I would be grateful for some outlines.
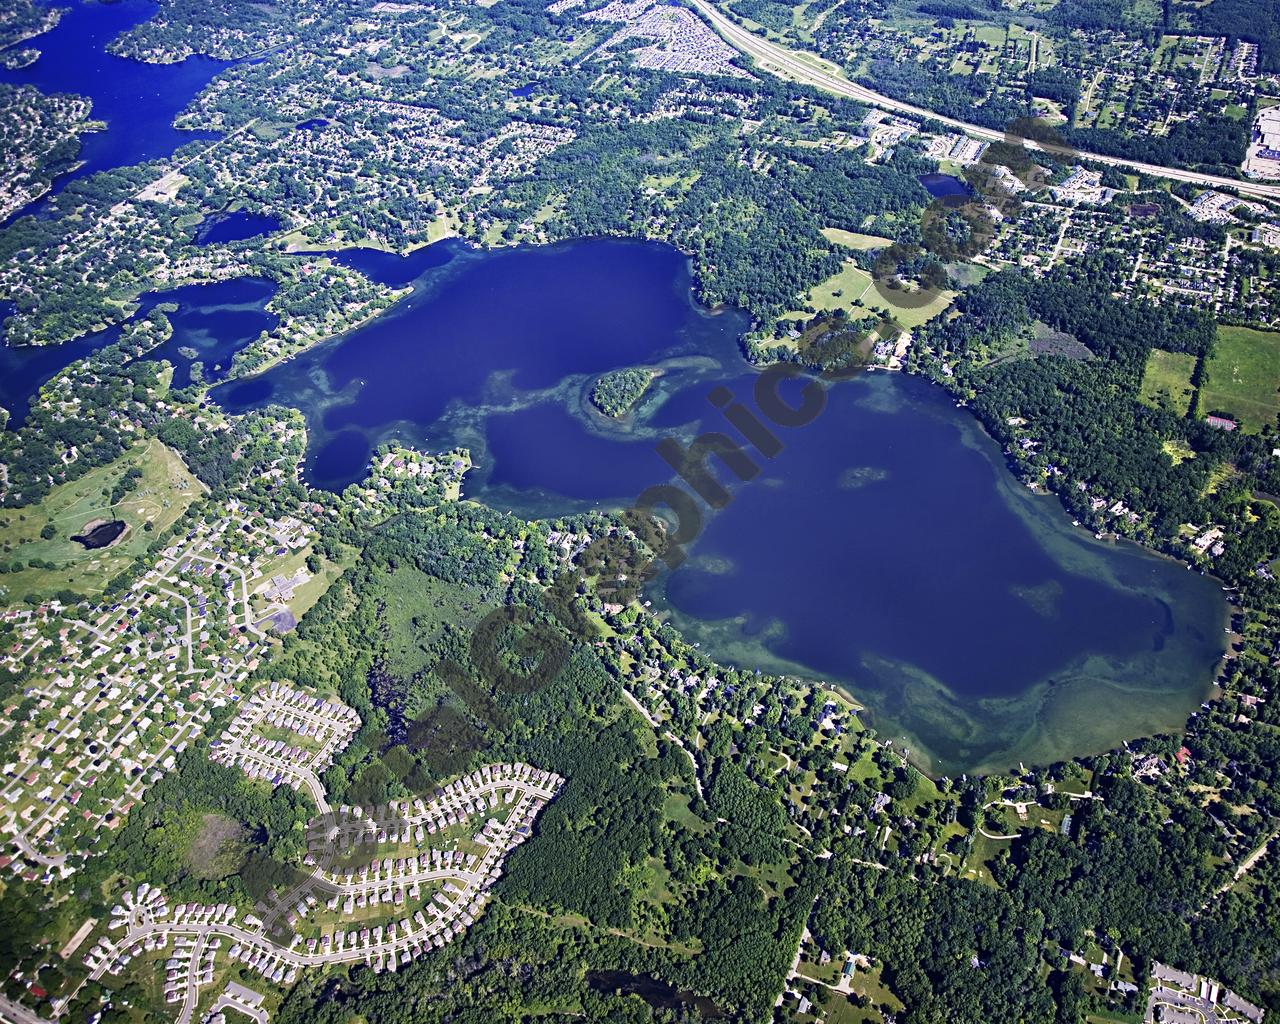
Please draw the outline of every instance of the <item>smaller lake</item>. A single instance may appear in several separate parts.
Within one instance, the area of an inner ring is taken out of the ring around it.
[[[960,179],[952,175],[941,173],[929,173],[917,177],[921,184],[934,199],[956,196],[969,196],[973,194],[968,185]]]
[[[269,281],[247,278],[209,284],[193,285],[141,295],[135,318],[144,317],[162,302],[178,303],[179,310],[168,315],[174,329],[172,338],[151,351],[148,358],[169,360],[174,366],[173,386],[182,388],[191,382],[192,362],[201,361],[207,379],[217,380],[225,374],[235,353],[277,322],[264,308],[275,288]],[[14,347],[0,344],[0,405],[11,411],[10,427],[20,427],[28,419],[30,402],[43,384],[72,363],[120,339],[122,327],[118,325],[63,345]],[[9,313],[9,308],[0,308],[0,318]]]
[[[278,231],[281,225],[274,216],[238,211],[236,212],[212,214],[196,227],[194,241],[199,245],[207,245],[245,240]]]

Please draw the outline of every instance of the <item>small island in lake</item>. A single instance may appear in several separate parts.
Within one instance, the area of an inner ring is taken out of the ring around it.
[[[658,375],[658,370],[633,368],[607,372],[595,381],[590,392],[590,402],[602,413],[613,418],[619,418],[630,412],[647,391],[651,383]]]

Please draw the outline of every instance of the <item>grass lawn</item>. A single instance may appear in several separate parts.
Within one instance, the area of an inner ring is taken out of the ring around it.
[[[900,802],[900,812],[906,814],[912,814],[923,805],[940,799],[941,795],[934,781],[921,773],[915,771],[914,776],[916,785],[911,795],[904,800]]]
[[[848,771],[849,778],[859,781],[866,781],[872,779],[880,780],[881,776],[878,768],[872,760],[870,748],[859,759],[851,764]]]
[[[0,511],[0,562],[25,565],[20,571],[0,575],[0,598],[14,604],[29,595],[46,596],[65,588],[88,596],[102,591],[107,583],[147,549],[152,540],[168,528],[205,489],[189,472],[178,455],[156,440],[140,444],[107,465],[91,470],[78,480],[57,486],[36,506]],[[116,544],[90,551],[70,539],[94,519],[111,519],[113,515],[126,523],[128,528]],[[143,473],[135,488],[112,508],[108,496],[117,482],[129,469],[137,467]],[[29,567],[31,560],[52,564],[56,569]],[[46,539],[40,535],[51,524],[54,536]]]
[[[883,968],[878,965],[869,970],[856,969],[849,986],[853,991],[866,997],[875,1005],[886,1007],[892,1012],[897,1012],[903,1009],[903,1004],[881,978]]]
[[[828,1024],[872,1024],[884,1020],[882,1016],[872,1008],[861,1009],[853,1005],[846,996],[829,990],[821,993],[824,1015],[821,1019]]]
[[[906,329],[913,329],[932,319],[949,307],[957,293],[949,290],[940,292],[928,303],[918,308],[902,308],[887,301],[876,288],[871,275],[851,261],[846,261],[841,270],[812,289],[808,295],[808,302],[820,312],[829,312],[839,308],[855,309],[855,300],[860,301],[862,308],[887,313]],[[805,314],[786,314],[784,318],[802,318]]]
[[[1195,356],[1190,354],[1174,353],[1153,349],[1150,354],[1144,372],[1140,394],[1141,400],[1149,406],[1168,409],[1182,415],[1187,414],[1194,391],[1191,381],[1195,366]]]
[[[1208,365],[1208,379],[1201,392],[1201,410],[1207,412],[1216,410],[1227,412],[1238,421],[1243,429],[1255,431],[1274,422],[1280,410],[1280,333],[1235,326],[1219,326],[1214,354]]]
[[[1001,851],[1017,840],[992,839],[979,833],[975,838],[971,851],[960,873],[962,877],[995,887],[995,883],[990,874],[989,864]]]
[[[822,234],[831,242],[851,249],[862,251],[884,247],[892,244],[892,240],[881,236],[853,232],[837,228],[826,227],[821,230]]]
[[[1055,785],[1058,792],[1080,796],[1091,789],[1093,777],[1092,771],[1086,770],[1085,776],[1081,778],[1069,777]]]
[[[666,820],[677,822],[684,828],[695,833],[703,833],[710,830],[713,826],[697,816],[690,808],[690,799],[688,795],[681,793],[668,793],[663,805],[663,815]]]

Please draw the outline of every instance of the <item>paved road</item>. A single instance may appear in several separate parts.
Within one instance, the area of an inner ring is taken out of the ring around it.
[[[332,809],[327,800],[327,792],[322,782],[309,767],[293,763],[246,746],[232,739],[218,749],[227,751],[226,763],[230,763],[231,759],[238,757],[241,770],[252,768],[268,773],[278,773],[288,780],[293,780],[308,791],[320,814],[330,814]]]
[[[46,1020],[20,1004],[0,996],[0,1021],[4,1024],[49,1024]]]
[[[880,108],[921,118],[931,118],[972,136],[991,141],[1003,141],[1004,132],[950,118],[878,93],[848,81],[836,72],[824,69],[834,66],[811,55],[802,55],[755,34],[732,21],[708,0],[690,0],[695,9],[705,16],[727,42],[751,58],[766,71]],[[1241,194],[1257,198],[1280,200],[1280,185],[1221,177],[1081,151],[1079,156],[1090,161],[1146,174],[1210,187],[1231,189]],[[1044,147],[1028,141],[1027,148],[1042,152]]]
[[[203,953],[206,937],[202,935],[197,938],[192,950],[190,959],[188,963],[188,971],[182,1006],[178,1018],[177,1024],[189,1024],[198,1004],[198,981],[200,974],[200,959]]]
[[[51,856],[40,853],[23,833],[8,837],[25,857],[47,868],[60,868],[66,860],[66,854]]]

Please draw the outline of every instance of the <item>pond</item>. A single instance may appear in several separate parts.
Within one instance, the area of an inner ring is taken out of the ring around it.
[[[1125,739],[1178,727],[1205,696],[1222,646],[1226,604],[1214,582],[1134,547],[1102,543],[1072,525],[1055,499],[1032,495],[1013,478],[993,441],[939,389],[922,380],[877,371],[829,388],[823,413],[802,429],[778,430],[784,448],[771,459],[751,451],[759,474],[729,487],[733,497],[689,548],[690,560],[653,588],[654,604],[718,660],[828,680],[866,703],[872,724],[936,774],[1040,763],[1110,748]],[[311,429],[306,471],[312,483],[336,489],[363,477],[372,448],[391,438],[434,449],[465,443],[477,460],[466,494],[527,516],[624,505],[647,486],[671,479],[672,469],[654,448],[664,438],[686,445],[702,430],[732,431],[710,396],[720,386],[750,407],[758,372],[739,355],[738,339],[748,323],[736,310],[712,314],[692,302],[687,263],[669,247],[646,243],[594,240],[537,249],[482,253],[452,243],[437,255],[350,254],[392,278],[421,268],[413,294],[396,310],[346,337],[325,343],[255,379],[219,386],[212,397],[234,413],[277,402],[302,408]],[[630,366],[650,367],[660,374],[628,423],[610,420],[591,409],[585,395],[600,372]]]
[[[632,994],[638,996],[654,1009],[673,1010],[691,1007],[697,1009],[700,1019],[717,1020],[725,1017],[724,1012],[710,999],[688,991],[680,990],[651,976],[613,970],[593,970],[587,972],[586,979],[591,989],[604,994]]]
[[[220,213],[208,217],[196,227],[194,241],[199,245],[206,245],[240,241],[277,231],[280,227],[279,221],[273,216],[262,214],[255,214],[244,211]]]
[[[111,521],[93,524],[81,534],[72,535],[69,539],[80,544],[86,549],[93,550],[104,548],[109,546],[117,540],[127,529],[126,523],[120,519]]]
[[[934,199],[956,196],[969,196],[973,194],[971,188],[963,181],[955,176],[943,173],[929,173],[918,176],[918,180]]]

